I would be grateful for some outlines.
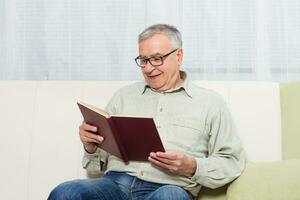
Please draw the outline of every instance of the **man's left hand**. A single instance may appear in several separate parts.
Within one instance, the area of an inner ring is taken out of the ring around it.
[[[197,164],[195,159],[184,154],[179,152],[151,152],[149,157],[148,158],[149,161],[153,164],[159,167],[163,170],[174,174],[181,175],[189,177],[193,176],[196,170]]]

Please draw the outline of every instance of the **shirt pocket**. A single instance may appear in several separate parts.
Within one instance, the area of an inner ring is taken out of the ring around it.
[[[193,154],[197,152],[201,151],[206,148],[207,144],[207,137],[204,133],[204,127],[200,120],[195,119],[191,118],[173,118],[170,122],[170,131],[169,135],[170,135],[169,141],[173,147],[180,151]]]
[[[200,132],[201,132],[202,129],[200,125],[200,122],[197,121],[193,119],[194,120],[188,119],[176,119],[171,122],[171,123],[173,126],[182,128],[187,129],[193,129],[189,131],[195,132],[193,131]]]

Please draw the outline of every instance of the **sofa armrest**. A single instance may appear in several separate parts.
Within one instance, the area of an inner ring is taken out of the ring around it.
[[[288,160],[271,162],[251,163],[247,163],[245,170],[242,175],[231,184],[229,186],[227,192],[227,196],[228,200],[275,200],[299,200],[300,196],[300,159],[293,160]]]

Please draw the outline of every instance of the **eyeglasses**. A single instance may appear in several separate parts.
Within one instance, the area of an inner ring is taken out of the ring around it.
[[[143,58],[139,56],[135,58],[135,61],[138,66],[142,68],[146,66],[148,61],[149,61],[149,62],[153,67],[157,67],[163,65],[163,62],[166,57],[178,50],[178,49],[179,48],[175,49],[168,53],[164,55],[152,56],[154,57],[147,58]]]

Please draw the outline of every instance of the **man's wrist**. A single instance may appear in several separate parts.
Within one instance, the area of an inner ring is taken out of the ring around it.
[[[188,175],[188,177],[190,177],[194,176],[195,173],[197,168],[197,163],[195,159],[191,157],[190,160],[190,171]]]
[[[94,149],[87,148],[86,145],[83,145],[84,150],[89,154],[92,154],[96,152],[97,148],[97,146],[94,147]]]

